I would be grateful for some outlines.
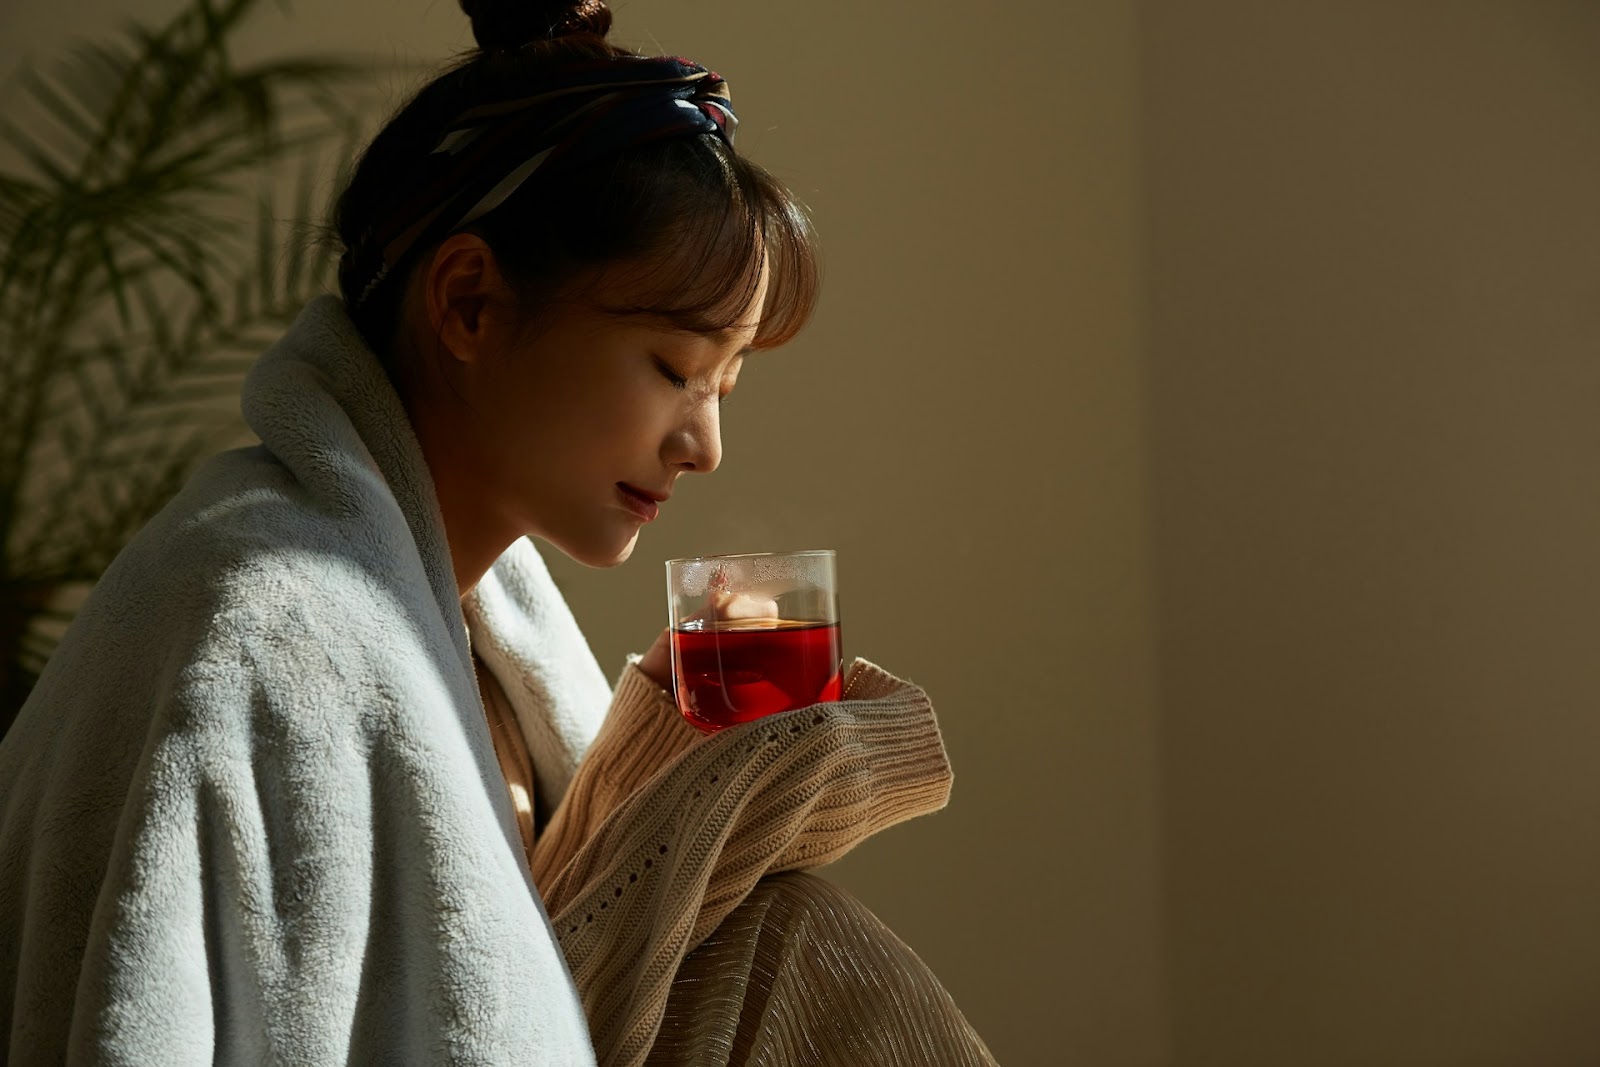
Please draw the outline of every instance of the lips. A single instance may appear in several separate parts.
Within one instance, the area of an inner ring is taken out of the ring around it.
[[[617,483],[620,501],[642,520],[648,522],[654,520],[659,512],[659,506],[656,500],[644,493],[624,483]]]
[[[648,490],[638,488],[628,483],[619,482],[618,485],[625,490],[644,499],[659,503],[664,502],[670,498],[670,493],[658,493]]]

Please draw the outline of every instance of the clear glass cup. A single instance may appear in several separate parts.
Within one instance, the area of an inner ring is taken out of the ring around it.
[[[834,550],[812,550],[704,556],[666,561],[674,695],[680,711],[689,722],[705,732],[840,697],[843,665]]]

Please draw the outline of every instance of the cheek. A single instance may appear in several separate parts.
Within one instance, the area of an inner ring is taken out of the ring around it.
[[[583,432],[597,454],[606,454],[614,461],[627,464],[624,469],[613,474],[612,478],[639,477],[649,472],[637,469],[659,452],[662,438],[671,422],[671,408],[649,390],[636,387],[617,390],[607,395],[604,402],[591,409],[587,427]]]
[[[597,376],[586,379],[519,383],[515,389],[507,387],[494,399],[497,427],[494,437],[499,463],[516,481],[566,481],[570,475],[596,475],[611,480],[642,476],[639,468],[656,452],[672,418],[670,405],[651,395],[646,383],[619,382]]]

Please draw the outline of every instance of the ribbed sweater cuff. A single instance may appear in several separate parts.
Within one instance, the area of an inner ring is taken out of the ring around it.
[[[851,708],[820,704],[812,716],[823,715],[830,726],[848,724],[844,733],[853,736],[867,760],[876,801],[872,824],[879,828],[941,807],[947,802],[951,781],[950,768],[940,733],[926,694],[867,660],[853,661],[841,699],[856,702]],[[612,707],[588,755],[602,781],[596,799],[607,810],[637,790],[689,748],[707,739],[683,718],[671,694],[654,683],[637,666],[641,656],[630,653],[614,690]],[[790,713],[773,717],[764,731],[758,722],[720,732],[729,738],[746,732],[785,741],[781,733],[799,734],[817,724]]]
[[[814,813],[796,846],[781,862],[785,868],[820,865],[840,857],[862,839],[899,822],[942,809],[948,802],[954,778],[934,712],[925,692],[884,671],[875,664],[858,658],[853,662],[842,703],[818,705],[804,724],[791,723],[787,729],[824,727],[836,734],[822,763],[843,770],[852,755],[860,759],[868,792],[866,799],[842,781],[831,803]],[[780,730],[783,718],[801,718],[793,714],[772,719]]]
[[[821,704],[807,716],[789,712],[722,731],[704,745],[709,762],[722,762],[721,750],[742,737],[783,744],[818,727],[839,732],[834,756],[850,751],[862,756],[873,796],[868,829],[858,824],[846,831],[851,844],[883,827],[942,808],[948,801],[952,774],[937,722],[925,693],[870,662],[858,658],[852,663],[843,697],[851,705]],[[614,691],[611,709],[586,759],[597,777],[589,826],[595,825],[594,815],[611,810],[690,748],[709,740],[683,718],[672,696],[637,668],[639,655],[629,655]]]

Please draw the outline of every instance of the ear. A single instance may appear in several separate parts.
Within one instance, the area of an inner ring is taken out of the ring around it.
[[[446,238],[434,252],[424,277],[424,300],[431,331],[446,352],[455,359],[467,363],[477,362],[492,349],[500,322],[486,310],[506,296],[505,283],[493,252],[482,238],[473,233],[456,233]]]

